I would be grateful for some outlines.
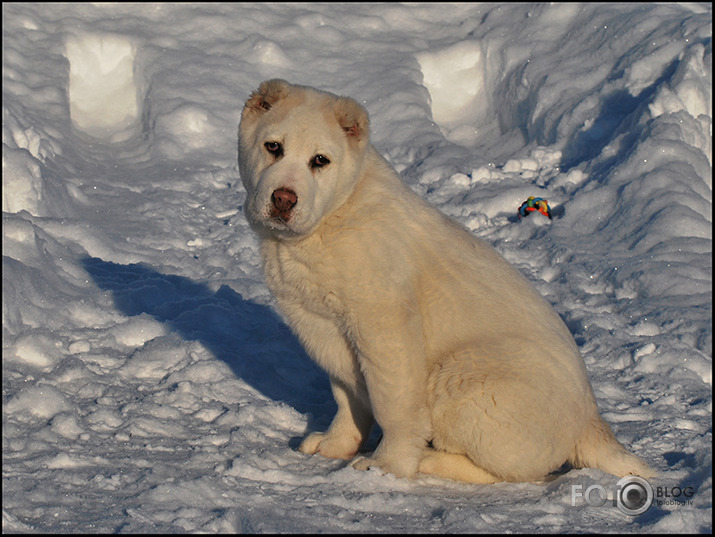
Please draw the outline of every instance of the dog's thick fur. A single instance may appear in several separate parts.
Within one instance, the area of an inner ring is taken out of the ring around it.
[[[311,433],[300,445],[301,452],[347,459],[355,457],[376,419],[384,435],[372,457],[359,458],[352,464],[361,470],[375,465],[397,476],[412,477],[421,472],[469,482],[538,481],[568,462],[575,467],[595,467],[616,475],[654,475],[645,463],[625,450],[599,415],[583,362],[573,338],[561,319],[520,273],[489,246],[427,204],[407,186],[370,144],[368,114],[355,100],[278,80],[264,81],[245,103],[239,129],[239,169],[247,194],[244,211],[260,238],[265,276],[283,314],[313,359],[328,372],[338,411],[328,431]]]

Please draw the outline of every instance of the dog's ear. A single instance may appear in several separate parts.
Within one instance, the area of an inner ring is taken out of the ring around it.
[[[290,85],[287,81],[280,79],[271,79],[261,83],[257,91],[253,92],[245,104],[243,114],[250,112],[264,112],[269,110],[276,103],[287,96],[290,90]]]
[[[340,97],[335,104],[335,113],[338,123],[349,138],[359,142],[365,141],[369,139],[369,118],[366,110],[357,102],[353,99],[348,97]]]

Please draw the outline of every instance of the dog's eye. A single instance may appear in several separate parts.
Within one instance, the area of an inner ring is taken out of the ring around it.
[[[317,154],[319,155],[314,156],[310,163],[311,168],[321,168],[325,166],[330,163],[330,160],[322,154]]]
[[[281,143],[277,142],[271,142],[269,141],[264,144],[265,149],[272,155],[277,158],[283,155],[283,148]]]

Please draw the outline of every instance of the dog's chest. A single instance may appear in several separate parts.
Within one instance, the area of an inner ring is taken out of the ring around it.
[[[277,241],[272,241],[264,244],[262,249],[265,277],[269,288],[282,306],[287,303],[300,306],[322,316],[334,318],[344,315],[343,301],[337,296],[340,294],[336,280],[339,276],[337,268],[330,261],[323,251],[310,245],[285,244]]]

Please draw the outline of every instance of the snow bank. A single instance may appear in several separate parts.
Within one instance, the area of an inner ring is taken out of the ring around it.
[[[423,82],[430,93],[433,118],[440,125],[448,139],[456,142],[469,143],[477,140],[477,130],[475,126],[481,124],[488,102],[485,85],[484,55],[478,42],[463,41],[438,51],[425,51],[417,56],[423,76]]]
[[[66,56],[69,63],[69,93],[70,117],[75,127],[91,136],[112,142],[123,141],[135,134],[140,124],[142,109],[141,81],[135,79],[135,58],[137,45],[124,36],[108,34],[68,36],[66,43]]]

